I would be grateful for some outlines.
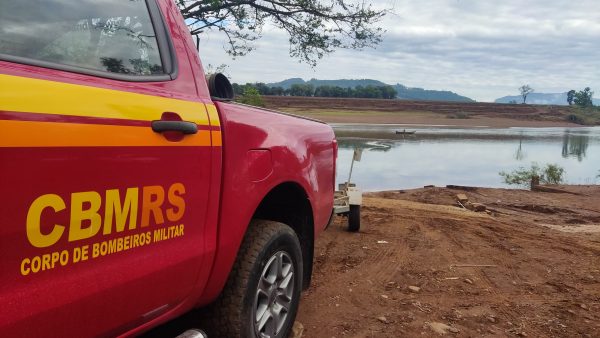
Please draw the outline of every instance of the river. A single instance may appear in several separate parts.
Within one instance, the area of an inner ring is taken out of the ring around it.
[[[543,165],[550,163],[557,164],[564,168],[566,184],[589,184],[600,183],[600,131],[600,127],[558,128],[456,128],[447,126],[375,125],[333,124],[339,144],[339,152],[337,168],[337,183],[347,181],[354,149],[362,149],[361,160],[354,163],[352,180],[365,191],[372,191],[415,188],[427,185],[444,186],[448,184],[489,187],[507,187],[498,172],[512,170],[521,167],[530,167],[533,162]],[[404,130],[416,133],[412,135],[395,133]]]

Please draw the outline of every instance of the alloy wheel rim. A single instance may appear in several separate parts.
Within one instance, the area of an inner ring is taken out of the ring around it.
[[[254,327],[257,337],[274,338],[280,334],[287,321],[292,304],[294,288],[294,266],[291,257],[285,251],[278,251],[270,257],[260,276],[256,292],[253,310]]]

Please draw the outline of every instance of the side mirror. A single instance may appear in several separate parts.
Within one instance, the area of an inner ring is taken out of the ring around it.
[[[230,82],[224,74],[220,73],[212,74],[207,78],[209,92],[212,98],[216,100],[228,101],[234,99],[234,91],[232,86]]]

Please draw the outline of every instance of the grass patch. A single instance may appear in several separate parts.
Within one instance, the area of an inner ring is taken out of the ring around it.
[[[590,107],[586,108],[576,107],[569,107],[570,111],[565,118],[567,121],[578,124],[583,125],[600,125],[600,107]]]

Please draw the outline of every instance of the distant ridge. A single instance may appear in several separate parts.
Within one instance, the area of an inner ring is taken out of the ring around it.
[[[529,94],[526,101],[528,104],[551,105],[568,105],[567,98],[567,92],[563,93],[533,93]],[[510,103],[511,101],[515,101],[518,103],[522,103],[522,98],[519,94],[514,96],[506,96],[496,99],[494,103]],[[594,105],[599,105],[600,101],[599,99],[593,99]]]
[[[281,87],[288,90],[293,84],[310,84],[315,87],[324,86],[336,86],[346,88],[354,88],[358,86],[391,86],[396,90],[398,99],[413,100],[450,101],[463,102],[476,102],[468,97],[459,95],[450,91],[429,90],[421,88],[410,88],[400,84],[390,85],[377,80],[369,79],[349,79],[327,80],[311,79],[306,81],[301,78],[292,78],[274,83],[268,83],[265,85],[272,87]]]

